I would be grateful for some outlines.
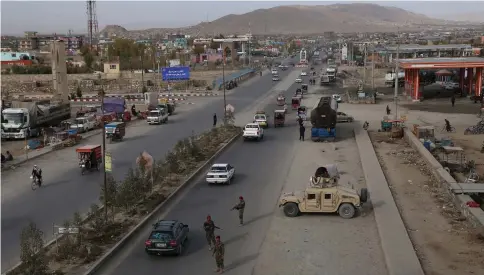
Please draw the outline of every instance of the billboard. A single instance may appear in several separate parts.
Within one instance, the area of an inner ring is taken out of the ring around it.
[[[166,68],[162,68],[162,77],[163,81],[186,80],[190,80],[190,68],[188,67],[164,67]]]

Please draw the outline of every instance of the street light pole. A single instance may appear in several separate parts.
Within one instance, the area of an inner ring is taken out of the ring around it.
[[[103,175],[104,197],[104,209],[105,221],[109,220],[108,219],[108,204],[107,206],[108,199],[107,178],[107,174],[105,165],[103,167]],[[102,159],[105,164],[106,159],[106,135],[104,121],[103,119],[101,120],[102,126],[102,149],[103,147],[102,154]],[[105,94],[103,86],[103,82],[101,80],[101,89],[100,93],[101,99],[101,108],[102,118],[104,118],[104,100]]]

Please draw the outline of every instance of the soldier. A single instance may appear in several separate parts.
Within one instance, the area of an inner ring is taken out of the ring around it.
[[[238,210],[240,225],[241,227],[243,224],[243,217],[245,206],[245,202],[242,196],[240,196],[239,199],[239,203],[232,208],[231,210]]]
[[[223,242],[221,242],[220,237],[221,236],[217,236],[212,255],[213,256],[215,257],[217,269],[216,268],[216,272],[221,273],[225,272],[224,271],[224,255],[225,251]]]
[[[207,217],[207,220],[204,222],[203,227],[205,231],[207,240],[209,245],[209,250],[212,250],[212,244],[215,245],[215,239],[214,230],[217,229],[215,228],[220,229],[219,227],[215,226],[214,222],[211,220],[211,216],[209,214]]]

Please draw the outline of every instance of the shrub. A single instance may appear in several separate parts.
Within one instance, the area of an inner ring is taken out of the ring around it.
[[[47,264],[48,264],[43,246],[44,244],[42,236],[44,236],[42,232],[34,223],[30,222],[28,226],[22,230],[20,238],[20,244],[21,248],[20,253],[20,258],[24,265],[25,274],[30,274],[43,275],[48,273]]]

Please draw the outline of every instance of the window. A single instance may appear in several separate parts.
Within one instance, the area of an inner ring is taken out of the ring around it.
[[[324,197],[324,199],[331,199],[331,194],[325,194]]]
[[[172,235],[171,232],[157,231],[152,231],[149,239],[155,240],[168,241],[172,239]]]
[[[307,199],[310,200],[315,200],[316,199],[316,195],[314,194],[307,194]]]
[[[114,70],[118,67],[115,65],[111,64],[110,67],[110,69]]]

